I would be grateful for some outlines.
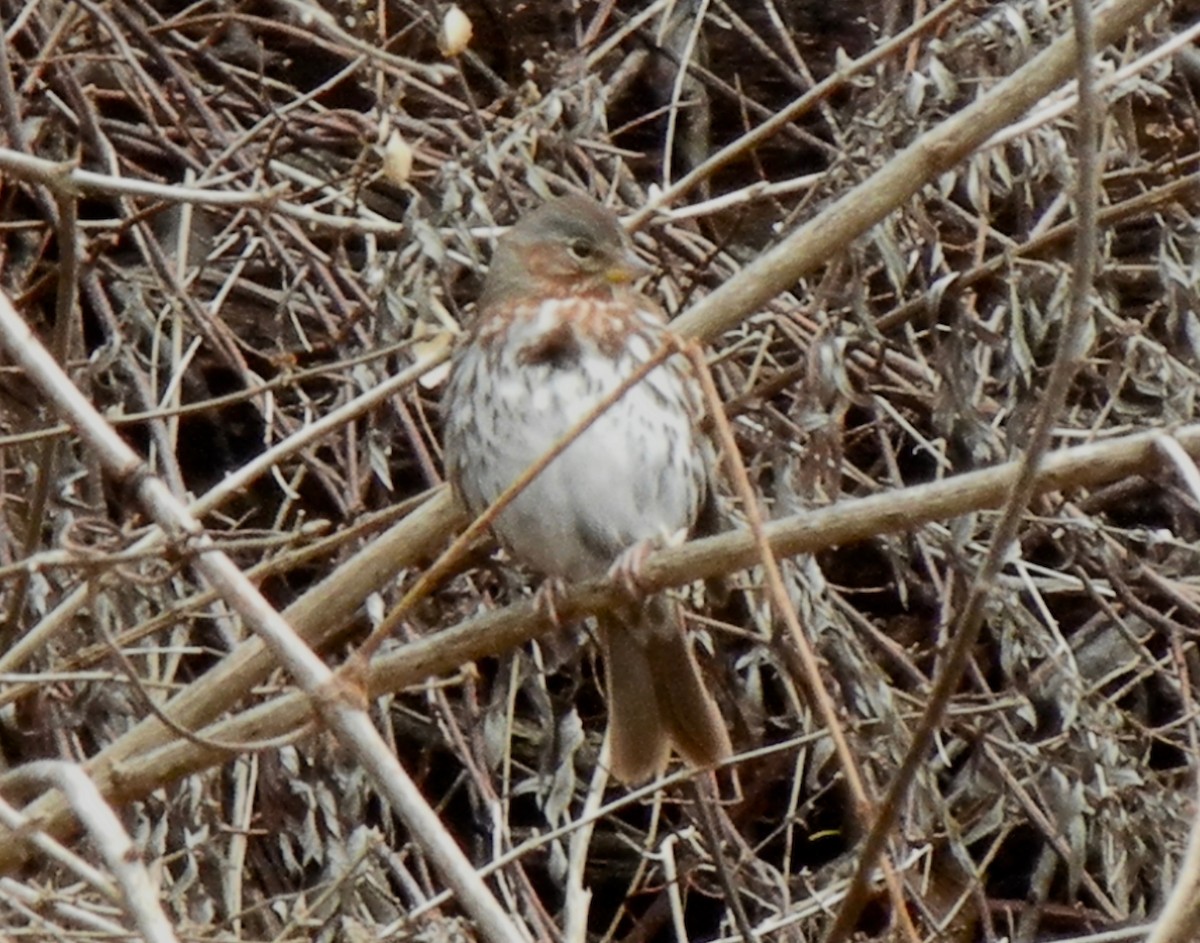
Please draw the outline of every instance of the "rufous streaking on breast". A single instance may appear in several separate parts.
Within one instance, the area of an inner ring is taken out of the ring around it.
[[[569,196],[552,200],[523,218],[499,240],[472,327],[455,353],[443,405],[447,477],[467,509],[477,515],[654,355],[669,337],[665,317],[658,305],[632,287],[648,271],[613,214],[589,198]],[[548,577],[570,581],[591,579],[636,561],[647,546],[691,530],[708,495],[712,451],[700,428],[703,410],[700,386],[686,357],[674,356],[649,372],[575,439],[496,517],[495,535],[514,557]],[[661,596],[638,600],[597,618],[606,671],[613,774],[625,783],[644,780],[665,766],[672,746],[692,765],[707,768],[731,754],[727,732],[688,643],[675,604]]]

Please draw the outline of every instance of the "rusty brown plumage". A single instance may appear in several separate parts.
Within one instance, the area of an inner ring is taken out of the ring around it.
[[[549,202],[520,221],[499,241],[472,330],[456,353],[444,402],[446,473],[465,506],[477,515],[600,401],[656,353],[668,332],[659,306],[630,286],[646,270],[613,215],[591,199],[569,196]],[[647,546],[691,529],[705,500],[711,471],[711,450],[700,430],[702,406],[698,383],[686,358],[675,357],[650,372],[564,450],[495,520],[495,534],[515,557],[549,577],[576,582],[619,570],[628,575]],[[607,677],[613,774],[626,783],[643,780],[663,768],[672,746],[693,766],[711,766],[730,755],[729,738],[685,635],[674,602],[660,597],[635,601],[598,619]]]

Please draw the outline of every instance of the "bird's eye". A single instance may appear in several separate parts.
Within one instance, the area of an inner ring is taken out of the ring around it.
[[[568,250],[572,257],[578,261],[582,262],[590,260],[596,253],[595,247],[588,241],[580,239],[572,241],[568,246]]]

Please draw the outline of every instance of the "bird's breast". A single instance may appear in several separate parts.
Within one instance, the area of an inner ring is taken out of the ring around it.
[[[498,518],[495,531],[514,554],[541,571],[573,579],[600,574],[622,551],[639,540],[671,534],[692,524],[704,491],[706,472],[698,443],[699,393],[688,363],[677,356],[650,371],[580,432],[578,427],[608,397],[650,359],[666,339],[666,330],[657,311],[576,298],[548,299],[511,309],[503,320],[492,319],[457,356],[447,397],[446,461],[457,488],[471,510],[477,514],[546,453],[572,435],[578,436],[539,474]]]

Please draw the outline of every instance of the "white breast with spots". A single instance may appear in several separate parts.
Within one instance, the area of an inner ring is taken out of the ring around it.
[[[577,580],[602,574],[621,552],[641,539],[667,537],[693,525],[704,493],[707,471],[696,419],[700,412],[698,386],[684,357],[676,355],[629,390],[543,470],[499,517],[494,530],[514,556],[542,573]],[[518,308],[506,326],[507,342],[488,347],[488,356],[457,356],[445,402],[447,469],[472,513],[479,513],[657,350],[666,331],[654,311],[638,311],[629,322],[636,330],[623,344],[604,343],[605,335],[621,326],[610,305],[599,303],[587,318],[570,320],[574,330],[564,333],[559,305],[578,301],[553,299]]]

